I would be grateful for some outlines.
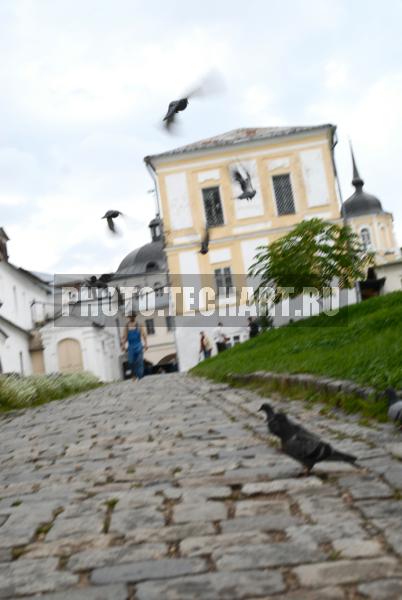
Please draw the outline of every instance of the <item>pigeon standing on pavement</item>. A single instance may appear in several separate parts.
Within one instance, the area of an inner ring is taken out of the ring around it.
[[[236,182],[240,185],[242,192],[236,199],[243,199],[252,200],[256,194],[256,190],[253,187],[250,174],[245,168],[245,176],[242,175],[238,168],[233,170],[233,177]]]
[[[388,417],[402,427],[402,400],[397,394],[396,390],[393,388],[388,388],[385,390],[385,394],[388,401]]]
[[[265,412],[269,431],[281,439],[282,449],[286,454],[303,464],[308,474],[317,462],[326,461],[341,461],[353,464],[357,459],[352,455],[341,452],[333,448],[330,444],[323,441],[316,435],[288,419],[287,415],[281,412],[275,413],[270,404],[264,403],[259,410]]]
[[[106,218],[109,229],[114,233],[116,233],[115,225],[114,223],[114,219],[122,215],[121,211],[115,210],[108,210],[102,218],[102,219]]]
[[[206,228],[204,237],[203,238],[201,244],[201,248],[199,252],[203,255],[207,254],[209,250],[209,228]]]

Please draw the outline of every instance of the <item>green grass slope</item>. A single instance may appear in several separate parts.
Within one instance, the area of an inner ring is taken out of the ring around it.
[[[337,315],[330,317],[323,315],[296,322],[288,326],[268,331],[215,357],[202,362],[191,371],[195,374],[218,380],[224,380],[228,373],[248,373],[261,370],[277,372],[300,373],[308,373],[328,376],[341,379],[348,379],[360,384],[382,390],[388,386],[393,386],[402,390],[402,292],[397,292],[371,299],[359,304],[341,309]]]

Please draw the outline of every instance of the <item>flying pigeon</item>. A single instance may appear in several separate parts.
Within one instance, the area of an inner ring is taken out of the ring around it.
[[[189,103],[189,99],[193,97],[206,95],[220,91],[223,88],[221,79],[218,73],[214,72],[210,72],[201,82],[200,84],[187,93],[184,94],[180,99],[172,101],[169,104],[167,112],[163,120],[163,124],[168,132],[175,121],[177,113],[185,110]]]
[[[204,237],[201,243],[201,248],[199,252],[203,255],[207,254],[209,250],[209,228],[206,228]]]
[[[106,218],[109,229],[114,233],[116,233],[116,231],[114,223],[114,219],[122,215],[121,211],[115,210],[108,210],[102,218]]]
[[[387,388],[385,391],[385,395],[388,400],[388,417],[402,427],[402,400],[397,394],[395,388]]]
[[[237,198],[242,199],[252,200],[256,194],[256,190],[253,187],[250,174],[246,169],[244,169],[245,173],[245,178],[238,169],[234,169],[233,173],[233,177],[236,182],[240,185],[242,192]]]
[[[268,430],[281,439],[282,449],[286,454],[303,464],[308,474],[317,462],[326,461],[341,461],[353,464],[357,459],[356,457],[336,450],[330,444],[323,441],[316,435],[310,432],[301,426],[293,422],[282,412],[275,413],[269,404],[263,403],[259,410],[265,412],[267,419]]]
[[[90,287],[93,287],[100,288],[104,289],[108,287],[108,283],[112,277],[112,274],[103,274],[98,278],[94,275],[90,277],[86,280],[86,284]]]

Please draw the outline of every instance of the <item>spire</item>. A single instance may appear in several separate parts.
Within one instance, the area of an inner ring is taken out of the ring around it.
[[[355,187],[356,191],[361,191],[364,185],[364,181],[360,176],[356,163],[352,145],[351,141],[350,143],[349,141],[352,160],[353,170],[353,174],[352,185]]]

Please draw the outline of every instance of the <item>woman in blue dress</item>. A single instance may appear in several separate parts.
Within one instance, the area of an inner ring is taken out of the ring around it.
[[[128,361],[132,376],[133,381],[136,381],[142,378],[144,374],[144,359],[143,352],[148,350],[146,333],[143,327],[136,322],[136,315],[134,312],[129,318],[122,341],[122,350],[127,345]]]

